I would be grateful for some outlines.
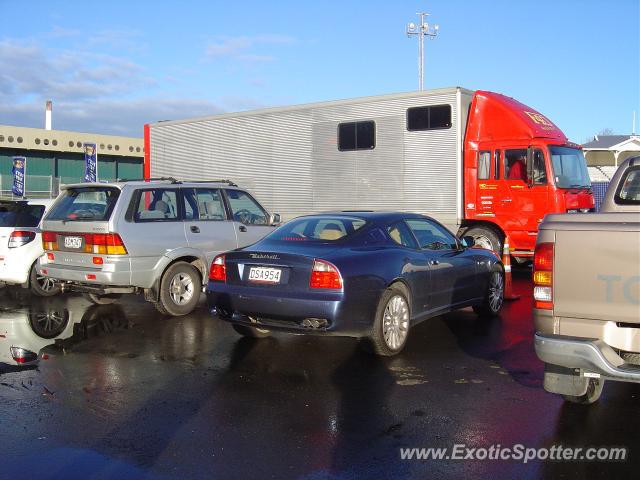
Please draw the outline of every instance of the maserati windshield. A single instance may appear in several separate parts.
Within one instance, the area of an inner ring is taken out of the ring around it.
[[[567,147],[553,146],[549,146],[554,173],[555,183],[558,188],[591,188],[590,180],[583,152],[579,149]]]

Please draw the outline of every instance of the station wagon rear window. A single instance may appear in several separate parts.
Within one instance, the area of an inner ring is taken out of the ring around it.
[[[365,220],[359,218],[341,217],[306,217],[291,221],[279,228],[267,237],[270,240],[289,242],[305,242],[309,241],[320,242],[331,242],[345,239],[359,230],[366,224]]]
[[[56,203],[47,217],[47,220],[72,221],[107,221],[110,217],[120,193],[119,189],[112,187],[78,187],[65,190],[64,196]]]

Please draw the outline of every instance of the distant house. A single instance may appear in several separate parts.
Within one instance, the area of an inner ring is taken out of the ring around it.
[[[586,161],[588,166],[599,167],[616,167],[627,158],[636,155],[640,155],[640,135],[601,135],[595,136],[593,140],[582,145]]]

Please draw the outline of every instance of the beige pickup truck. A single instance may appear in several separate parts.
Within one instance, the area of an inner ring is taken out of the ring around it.
[[[590,404],[600,398],[605,380],[640,383],[640,156],[627,159],[618,169],[607,191],[599,213],[548,215],[540,226],[534,258],[534,297],[535,347],[537,355],[545,364],[544,387],[547,391],[563,395],[566,400],[577,403]]]

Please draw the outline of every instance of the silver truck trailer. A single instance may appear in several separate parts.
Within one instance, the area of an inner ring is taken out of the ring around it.
[[[279,212],[285,220],[304,214],[331,210],[358,209],[411,211],[431,215],[455,230],[463,218],[463,200],[462,163],[464,132],[473,91],[455,87],[412,93],[396,94],[218,115],[184,120],[158,122],[145,126],[146,157],[145,174],[152,177],[168,176],[187,180],[227,178],[248,189],[272,212]],[[408,117],[414,107],[419,109],[415,121],[421,124],[419,130],[408,130]]]

